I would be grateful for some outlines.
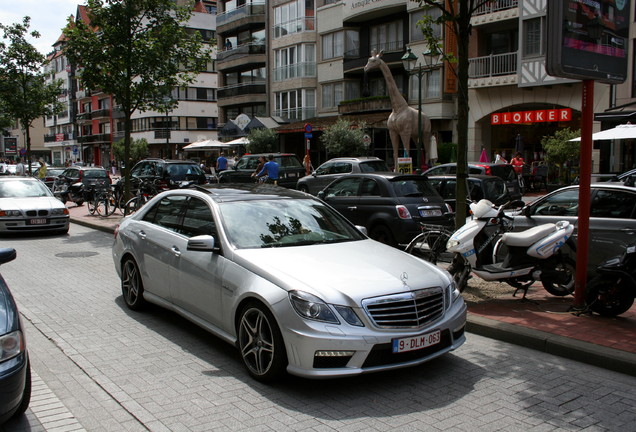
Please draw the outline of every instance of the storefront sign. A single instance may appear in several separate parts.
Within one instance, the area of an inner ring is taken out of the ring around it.
[[[501,125],[526,123],[553,122],[572,121],[572,111],[569,107],[562,109],[550,109],[546,110],[524,111],[500,113],[491,114],[491,125]]]
[[[64,141],[64,133],[57,133],[55,136],[56,142],[59,142]]]
[[[399,172],[403,174],[411,174],[413,171],[412,162],[412,158],[408,157],[401,157],[403,158],[398,158],[397,163],[397,172]]]

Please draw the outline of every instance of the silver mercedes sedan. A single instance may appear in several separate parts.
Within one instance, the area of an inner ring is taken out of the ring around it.
[[[123,298],[130,309],[137,310],[150,302],[172,310],[237,347],[248,372],[257,380],[271,382],[286,372],[303,377],[316,378],[345,376],[417,365],[455,349],[465,342],[466,305],[447,272],[404,252],[369,239],[340,214],[316,198],[304,193],[270,185],[216,185],[167,191],[156,196],[134,215],[123,220],[118,230],[112,252],[115,266],[121,280]]]

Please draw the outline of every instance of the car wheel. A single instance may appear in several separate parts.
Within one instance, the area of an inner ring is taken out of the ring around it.
[[[139,310],[144,306],[145,302],[143,298],[143,284],[138,266],[133,258],[127,258],[122,267],[121,285],[123,297],[128,308],[132,310]]]
[[[372,228],[369,234],[370,237],[375,240],[393,247],[397,246],[397,242],[394,237],[390,229],[385,225],[380,224]]]
[[[16,418],[22,415],[27,409],[30,403],[31,396],[32,390],[32,381],[31,374],[30,361],[27,361],[26,368],[26,373],[25,386],[20,404],[17,410],[12,417]]]
[[[287,357],[283,339],[275,319],[269,310],[261,304],[251,303],[241,311],[238,332],[238,344],[243,362],[250,375],[257,380],[263,382],[271,382],[277,379],[285,372],[287,364]]]

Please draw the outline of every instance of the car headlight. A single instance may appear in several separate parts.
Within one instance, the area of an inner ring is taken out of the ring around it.
[[[7,334],[0,337],[0,362],[3,362],[16,356],[23,352],[25,348],[22,332],[18,330]]]
[[[461,295],[461,294],[455,282],[452,282],[448,287],[449,293],[450,291],[451,300],[451,304],[455,302]]]
[[[54,209],[51,211],[51,215],[56,216],[62,215],[69,214],[68,209],[66,208],[60,208],[58,209]]]
[[[0,217],[18,217],[22,215],[22,213],[18,210],[0,210]]]
[[[289,297],[290,301],[296,313],[303,318],[313,320],[339,324],[339,321],[328,305],[319,298],[311,294],[300,291],[289,291]]]

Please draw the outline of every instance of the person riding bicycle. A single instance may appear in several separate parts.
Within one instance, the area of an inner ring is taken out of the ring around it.
[[[277,185],[278,176],[279,172],[279,165],[274,160],[274,156],[269,154],[268,158],[268,162],[264,164],[263,169],[256,175],[260,178],[265,175],[267,176],[266,182],[272,182]]]
[[[517,152],[515,156],[510,162],[511,166],[512,165],[515,172],[520,177],[523,173],[523,167],[525,164],[525,162],[520,152]]]

